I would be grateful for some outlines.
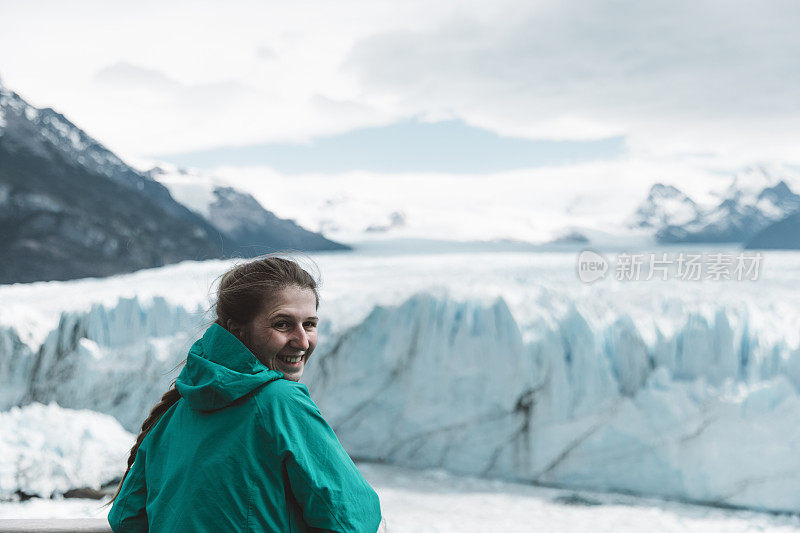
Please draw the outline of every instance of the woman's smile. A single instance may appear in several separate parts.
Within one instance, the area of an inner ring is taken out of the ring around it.
[[[279,362],[294,369],[300,368],[304,365],[303,356],[291,356],[279,355],[277,359]]]

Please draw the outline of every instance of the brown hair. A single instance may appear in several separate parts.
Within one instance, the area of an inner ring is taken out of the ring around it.
[[[239,324],[248,324],[259,312],[265,303],[286,287],[295,286],[312,290],[315,296],[317,309],[319,305],[318,282],[294,260],[278,257],[272,253],[234,266],[221,276],[214,306],[216,316],[215,323],[225,328],[229,318]],[[141,426],[141,430],[131,450],[127,463],[127,468],[112,498],[105,505],[113,503],[121,491],[122,485],[135,460],[139,446],[164,413],[180,399],[180,395],[175,386],[176,380],[173,380],[170,387],[154,407]]]

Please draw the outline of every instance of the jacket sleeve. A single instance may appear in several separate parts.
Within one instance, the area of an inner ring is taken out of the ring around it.
[[[305,385],[293,382],[288,387],[284,386],[278,402],[271,406],[273,418],[276,424],[278,443],[283,449],[283,463],[292,494],[302,508],[305,521],[310,527],[337,532],[375,533],[381,521],[381,510],[378,496],[357,468],[342,446],[330,425],[325,421],[316,405],[312,400]]]
[[[145,508],[147,491],[145,481],[145,454],[144,441],[139,448],[134,462],[124,479],[121,489],[108,514],[108,521],[113,533],[136,533],[148,531],[148,521]]]

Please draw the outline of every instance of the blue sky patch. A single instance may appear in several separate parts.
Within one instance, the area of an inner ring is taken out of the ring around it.
[[[271,143],[238,147],[221,147],[182,153],[156,155],[157,159],[185,167],[208,168],[219,166],[269,166],[282,173],[295,174],[310,172],[334,173],[358,170],[380,173],[429,172],[480,174],[516,169],[576,163],[590,160],[613,159],[626,153],[625,137],[613,137],[596,140],[580,141],[533,140],[501,136],[491,131],[470,126],[458,120],[429,123],[411,120],[385,126],[365,128],[336,135],[318,138],[307,144],[293,143]]]

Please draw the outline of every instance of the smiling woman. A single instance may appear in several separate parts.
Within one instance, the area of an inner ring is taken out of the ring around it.
[[[191,348],[184,369],[145,421],[128,460],[128,465],[108,516],[113,531],[270,531],[303,532],[312,530],[374,532],[382,521],[378,496],[360,473],[310,397],[307,387],[298,381],[317,342],[318,283],[293,260],[269,256],[238,265],[221,276],[216,307],[217,319]]]

